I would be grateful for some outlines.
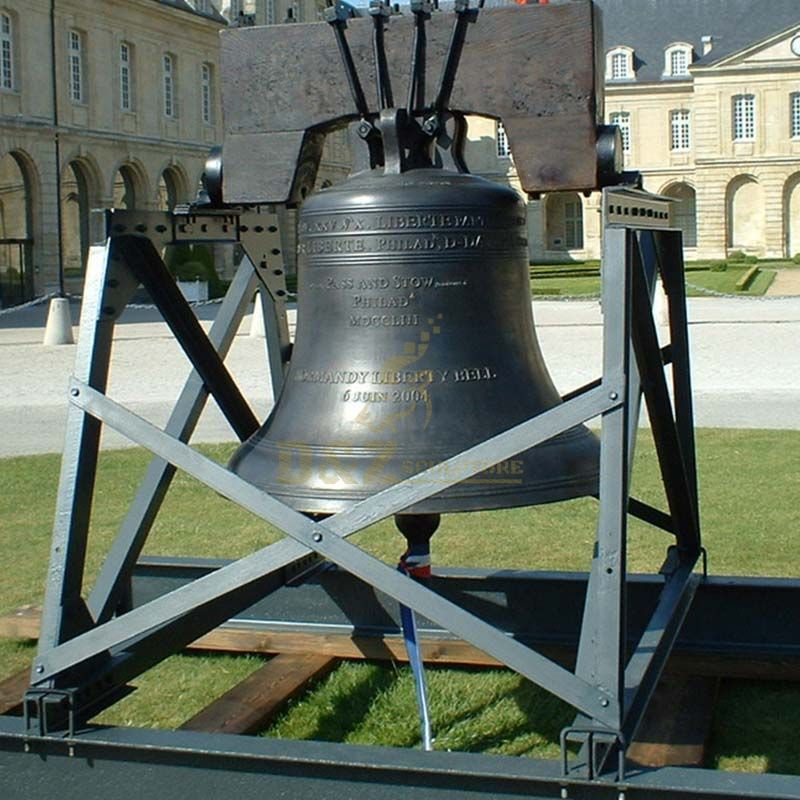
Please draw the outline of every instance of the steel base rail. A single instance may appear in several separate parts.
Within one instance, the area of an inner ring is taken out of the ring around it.
[[[670,206],[660,198],[643,194],[624,197],[625,209],[637,204],[657,209],[651,225],[643,212],[605,227],[603,282],[603,368],[600,380],[577,391],[558,406],[319,522],[313,522],[189,447],[187,442],[205,396],[212,395],[241,439],[257,424],[224,365],[224,350],[241,318],[251,283],[238,277],[218,330],[208,339],[169,279],[158,250],[172,240],[234,241],[243,246],[268,298],[268,351],[276,389],[289,352],[276,215],[250,210],[146,216],[136,223],[136,212],[110,217],[108,245],[93,249],[88,269],[76,366],[69,392],[70,412],[39,649],[25,706],[29,735],[76,735],[88,719],[126,691],[126,682],[285,583],[289,576],[322,556],[459,636],[574,706],[579,713],[574,727],[580,734],[616,742],[621,755],[635,732],[699,583],[692,570],[701,553],[694,467],[680,233],[665,227]],[[597,415],[602,418],[598,527],[574,673],[508,636],[497,627],[395,571],[346,540],[351,534]],[[282,530],[287,538],[137,608],[126,610],[124,591],[174,469],[180,468]],[[166,432],[159,430],[105,395],[114,322],[137,283],[143,282],[195,368]],[[631,501],[628,490],[641,396],[658,423],[652,426],[670,513],[636,506],[639,516],[651,517],[675,536],[663,565],[664,585],[653,612],[630,656],[627,651],[626,523]],[[111,426],[155,454],[156,460],[110,553],[88,604],[80,595],[101,423]],[[660,272],[667,288],[673,340],[667,352],[659,348],[651,309],[655,276]],[[583,757],[575,776],[600,775],[613,748],[603,746],[596,757]],[[662,366],[671,360],[675,407],[671,405]],[[613,190],[605,191],[605,208],[615,208]]]
[[[484,800],[493,796],[505,800],[790,800],[800,800],[800,782],[793,776],[737,774],[700,769],[667,768],[631,771],[622,782],[603,780],[590,781],[562,776],[557,761],[461,753],[446,753],[313,742],[295,742],[243,736],[121,728],[89,727],[70,739],[31,736],[19,718],[0,717],[0,773],[3,777],[3,800],[26,800],[31,797],[57,797],[61,800],[84,800],[88,797],[102,797],[106,800],[134,800],[146,795],[165,800],[183,800],[187,797],[224,797],[234,792],[238,800],[261,800],[266,796],[290,797],[294,800],[316,800],[347,797],[356,800],[394,800],[411,794],[428,800]]]

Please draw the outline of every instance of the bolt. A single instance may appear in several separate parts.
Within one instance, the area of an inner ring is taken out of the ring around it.
[[[613,391],[609,393],[609,397],[612,401],[616,401],[617,400],[619,396],[617,392]]]
[[[357,129],[357,132],[360,137],[365,138],[371,133],[372,127],[368,122],[364,121],[360,123]]]
[[[317,543],[319,543],[322,541],[323,537],[321,533],[314,533],[312,537],[313,541]]]
[[[427,134],[432,136],[437,133],[438,127],[438,120],[434,117],[430,117],[425,120],[422,126],[423,131]]]
[[[608,707],[609,705],[609,700],[606,698],[601,698],[600,703],[600,705],[604,708]]]
[[[40,664],[36,666],[36,672],[37,674],[41,674],[43,673],[45,668],[42,664]]]
[[[72,388],[70,391],[70,396],[75,397],[79,396],[80,392],[81,391],[77,388]]]

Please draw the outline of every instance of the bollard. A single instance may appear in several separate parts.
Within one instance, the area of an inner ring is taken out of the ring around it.
[[[255,338],[264,338],[266,335],[263,311],[261,302],[260,293],[256,293],[251,322],[249,336]]]
[[[43,342],[44,346],[74,344],[71,315],[68,299],[63,297],[54,297],[50,303]]]

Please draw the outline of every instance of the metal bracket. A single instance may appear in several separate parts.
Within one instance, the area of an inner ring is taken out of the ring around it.
[[[589,726],[570,726],[561,731],[560,738],[562,777],[567,778],[572,776],[575,770],[570,768],[568,746],[572,742],[584,744],[583,750],[587,754],[585,773],[581,771],[581,776],[593,781],[602,773],[604,763],[612,749],[617,755],[617,769],[615,780],[621,783],[625,778],[625,754],[627,745],[622,733]]]

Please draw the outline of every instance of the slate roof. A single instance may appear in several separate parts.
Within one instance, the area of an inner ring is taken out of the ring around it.
[[[603,11],[605,50],[624,44],[635,51],[636,82],[651,82],[675,80],[664,76],[664,48],[675,42],[691,43],[694,48],[694,64],[709,65],[751,45],[800,23],[800,0],[594,0]],[[704,57],[701,39],[705,35],[713,36],[713,50]],[[485,8],[512,5],[514,0],[486,0]],[[350,0],[361,15],[366,13],[367,0]],[[440,0],[440,9],[445,10],[452,8],[452,0]],[[550,0],[556,4],[571,0]]]
[[[641,82],[653,82],[672,79],[663,77],[665,47],[674,42],[686,42],[693,45],[695,52],[694,64],[709,65],[760,41],[800,23],[800,0],[594,0],[603,9],[603,25],[606,50],[619,45],[631,46],[635,54],[636,81]],[[712,35],[714,49],[703,57],[701,39],[702,35]]]
[[[213,2],[210,5],[211,10],[207,13],[198,10],[185,0],[155,0],[161,4],[172,7],[216,22],[222,24],[227,25],[227,20],[216,9]]]

